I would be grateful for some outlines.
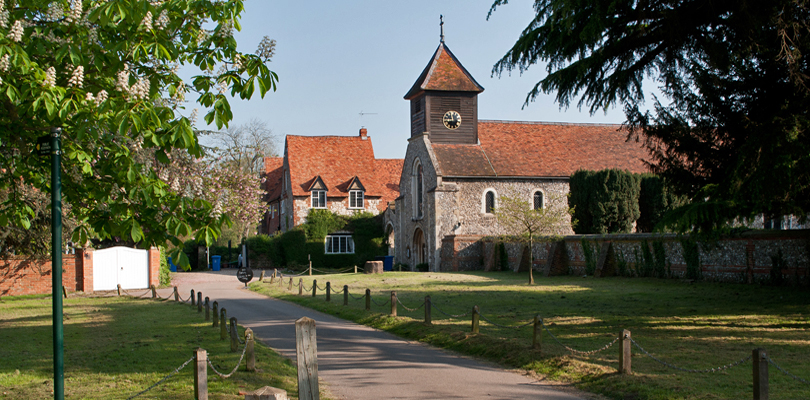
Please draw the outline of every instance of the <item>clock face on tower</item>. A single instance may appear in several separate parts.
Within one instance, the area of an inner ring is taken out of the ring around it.
[[[461,117],[459,113],[451,110],[452,111],[447,111],[444,115],[442,119],[444,125],[449,129],[457,129],[461,124]]]

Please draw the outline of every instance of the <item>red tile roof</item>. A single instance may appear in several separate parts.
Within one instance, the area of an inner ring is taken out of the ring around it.
[[[283,158],[279,157],[264,157],[264,168],[265,188],[268,202],[278,199],[280,197],[282,189]]]
[[[570,176],[578,169],[598,170],[612,168],[638,173],[649,171],[642,160],[647,159],[649,154],[642,144],[627,140],[627,133],[619,125],[546,123],[502,121],[479,121],[479,145],[436,144],[432,146],[444,176],[511,176],[522,177],[533,176],[556,177]]]
[[[446,45],[442,41],[428,64],[410,90],[404,97],[409,100],[426,90],[441,91],[453,91],[482,92],[484,89],[461,64]]]
[[[375,160],[371,138],[363,139],[358,136],[296,136],[288,135],[286,139],[286,153],[290,172],[293,196],[309,196],[307,189],[319,175],[328,190],[327,197],[347,197],[349,184],[356,176],[365,188],[365,197],[382,197],[384,201],[391,201],[399,195],[398,184],[403,160]],[[390,169],[395,169],[397,173],[391,173]]]

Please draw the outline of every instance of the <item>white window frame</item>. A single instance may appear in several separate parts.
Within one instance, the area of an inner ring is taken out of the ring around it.
[[[310,196],[311,204],[311,208],[320,209],[325,209],[327,205],[327,195],[326,190],[312,190]],[[322,205],[316,205],[315,202],[317,198],[318,203],[323,202]]]
[[[349,190],[349,209],[364,209],[364,190]],[[359,201],[359,205],[357,204]]]
[[[326,236],[324,244],[324,250],[325,254],[354,254],[355,248],[352,236],[347,234],[331,234]]]
[[[487,212],[486,207],[486,199],[487,193],[492,192],[493,194],[493,211],[497,209],[498,205],[498,195],[497,191],[493,188],[486,188],[483,192],[481,199],[481,214],[492,215],[494,214],[491,212]]]

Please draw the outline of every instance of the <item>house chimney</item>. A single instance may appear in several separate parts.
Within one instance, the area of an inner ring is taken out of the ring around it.
[[[361,128],[359,132],[359,135],[362,140],[367,140],[368,136],[367,135],[367,129],[365,128]]]

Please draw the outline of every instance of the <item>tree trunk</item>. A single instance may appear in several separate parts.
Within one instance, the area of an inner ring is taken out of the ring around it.
[[[532,285],[534,284],[533,273],[533,238],[530,232],[529,238],[530,236],[529,247],[529,284]]]

